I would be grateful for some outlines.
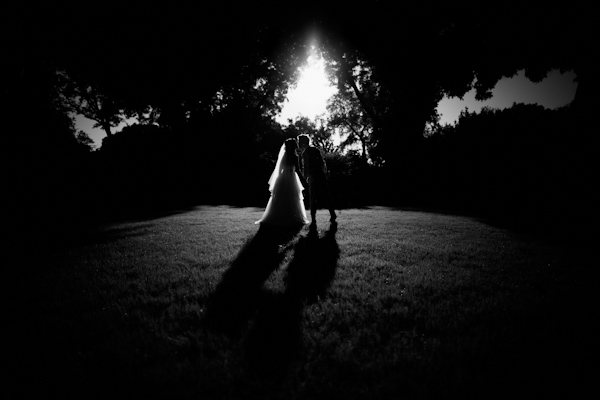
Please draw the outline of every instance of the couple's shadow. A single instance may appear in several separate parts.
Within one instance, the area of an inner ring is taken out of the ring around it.
[[[254,372],[266,372],[274,379],[278,373],[284,373],[284,367],[291,360],[301,341],[301,318],[304,305],[318,300],[326,293],[334,278],[340,251],[336,240],[337,224],[333,222],[328,229],[321,232],[312,224],[305,235],[301,228],[283,231],[262,226],[256,234],[246,242],[217,286],[209,301],[205,320],[210,326],[230,335],[246,334],[244,338],[247,361]],[[283,272],[284,292],[264,288],[265,281],[283,264],[285,259],[291,259]]]

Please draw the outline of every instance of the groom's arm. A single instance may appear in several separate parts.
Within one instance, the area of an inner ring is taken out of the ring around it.
[[[300,167],[301,167],[302,161],[301,163],[301,158],[298,158],[297,161],[296,166],[296,170],[300,180],[305,189],[308,187],[308,184],[304,176],[303,172]]]

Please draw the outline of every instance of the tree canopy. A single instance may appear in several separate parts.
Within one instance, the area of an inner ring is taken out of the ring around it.
[[[444,94],[462,96],[474,83],[478,98],[486,98],[500,77],[513,75],[522,68],[533,81],[540,81],[550,69],[574,70],[583,86],[589,78],[589,34],[592,28],[583,11],[574,5],[557,6],[504,3],[498,6],[467,2],[456,4],[424,1],[409,5],[383,1],[305,2],[288,8],[275,1],[233,3],[173,2],[168,5],[147,2],[105,3],[100,6],[68,2],[47,5],[12,16],[9,28],[17,56],[53,64],[86,81],[114,101],[125,102],[130,109],[143,109],[149,105],[173,111],[182,107],[193,111],[213,104],[217,93],[240,97],[250,106],[275,109],[297,74],[297,67],[306,59],[308,46],[313,39],[323,48],[326,57],[334,63],[341,82],[351,84],[351,70],[359,61],[368,62],[372,69],[372,78],[391,95],[391,111],[379,122],[387,129],[402,117],[411,128],[399,136],[418,137]],[[364,98],[362,106],[371,111],[375,108]]]
[[[27,148],[39,147],[26,158],[50,174],[53,158],[46,149],[68,149],[72,161],[84,154],[85,137],[76,134],[68,112],[86,113],[108,132],[124,117],[137,116],[141,126],[131,127],[109,137],[93,165],[103,173],[104,188],[118,183],[124,191],[131,187],[125,180],[149,171],[162,181],[194,182],[190,193],[201,192],[211,201],[249,196],[263,203],[264,183],[283,138],[308,130],[324,149],[332,150],[331,132],[301,119],[285,129],[274,121],[289,87],[298,79],[298,68],[307,60],[312,45],[318,46],[340,91],[330,107],[335,112],[329,124],[347,127],[347,140],[361,142],[362,151],[387,171],[382,182],[399,179],[409,188],[423,184],[424,160],[431,160],[432,143],[437,143],[436,106],[444,95],[461,96],[474,87],[478,98],[486,98],[498,80],[524,70],[529,79],[540,81],[551,69],[574,70],[579,85],[570,118],[578,112],[576,121],[590,121],[595,74],[592,61],[592,13],[575,4],[443,3],[426,1],[407,4],[383,1],[308,1],[291,5],[268,0],[260,2],[105,2],[97,4],[68,1],[35,5],[12,1],[4,10],[2,25],[5,54],[3,108],[10,117],[5,126],[15,158]],[[569,132],[578,137],[577,147],[588,150],[592,132],[580,124]],[[330,161],[350,170],[365,163],[354,152],[346,159],[332,157]],[[197,174],[217,166],[224,176],[216,177]],[[376,185],[370,165],[360,181]],[[242,185],[225,185],[222,177],[236,177]],[[434,138],[423,145],[426,125]],[[353,177],[342,174],[347,181],[339,187],[350,188]],[[570,159],[578,162],[589,158],[573,155]],[[145,140],[156,140],[151,144],[140,144]],[[228,157],[223,169],[223,153]],[[115,203],[124,200],[115,195]]]

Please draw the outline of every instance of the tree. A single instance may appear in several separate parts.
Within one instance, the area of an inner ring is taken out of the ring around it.
[[[294,62],[279,63],[281,53],[294,54],[297,61],[301,59],[310,36],[316,36],[340,66],[340,77],[349,78],[356,54],[373,68],[373,78],[393,96],[393,117],[404,117],[407,124],[416,127],[403,135],[421,136],[423,126],[441,94],[462,95],[475,84],[480,96],[486,96],[498,80],[525,68],[532,79],[540,80],[550,68],[574,69],[581,78],[592,68],[586,66],[591,57],[585,40],[593,25],[585,17],[584,11],[575,7],[557,7],[519,4],[518,13],[509,5],[497,6],[471,2],[443,4],[426,1],[403,6],[381,1],[365,5],[363,1],[351,0],[343,2],[307,2],[292,14],[273,1],[262,2],[260,7],[245,3],[233,4],[175,3],[167,10],[163,7],[135,2],[120,6],[117,20],[111,7],[77,6],[77,13],[64,7],[29,10],[30,18],[26,19],[31,25],[16,26],[14,37],[27,38],[23,46],[52,59],[61,59],[67,65],[105,82],[105,93],[112,96],[117,91],[131,93],[130,100],[136,97],[154,101],[168,97],[182,99],[200,93],[213,95],[221,86],[242,77],[242,67],[260,65],[287,76],[292,76]],[[72,35],[77,16],[86,16],[89,25],[103,26],[110,21],[111,28],[86,31],[86,35]],[[351,10],[343,19],[339,18],[340,9]],[[273,91],[269,81],[264,93]]]
[[[366,6],[355,0],[344,4],[344,9],[361,11],[350,13],[341,21],[337,17],[338,5],[327,6],[320,14],[320,27],[326,45],[340,66],[338,75],[347,81],[355,59],[365,60],[372,68],[372,79],[379,83],[391,97],[387,113],[377,113],[378,109],[359,98],[367,115],[380,117],[380,122],[376,121],[374,134],[379,136],[382,153],[388,161],[413,158],[417,153],[413,151],[422,141],[422,133],[427,123],[434,122],[437,103],[444,95],[461,96],[475,86],[478,98],[489,96],[496,82],[504,76],[510,77],[521,69],[525,69],[528,77],[539,82],[550,69],[574,70],[580,79],[577,97],[585,93],[584,88],[589,85],[589,39],[592,24],[574,7],[559,8],[547,6],[519,5],[519,13],[508,5],[492,8],[473,3],[445,4],[425,2],[399,7],[388,2],[376,2]],[[348,66],[342,68],[345,60]]]
[[[88,152],[92,151],[94,147],[94,143],[92,139],[90,138],[88,134],[81,130],[79,130],[76,134],[76,140],[79,145],[83,149],[87,152]]]
[[[336,93],[328,102],[327,109],[330,115],[328,121],[329,127],[336,130],[341,138],[341,142],[340,147],[342,151],[352,146],[358,142],[361,146],[361,156],[365,162],[368,158],[367,148],[369,148],[371,136],[373,130],[371,122],[358,101],[352,98],[348,99],[344,97],[341,93]]]
[[[328,125],[326,120],[321,117],[317,117],[315,124],[316,129],[314,130],[312,135],[312,139],[316,146],[322,149],[326,153],[335,153],[339,151],[339,147],[334,144],[333,137],[334,130]]]
[[[291,14],[274,1],[263,2],[260,7],[250,4],[200,3],[175,4],[167,9],[158,5],[128,3],[119,7],[118,19],[110,6],[95,10],[86,5],[77,8],[79,15],[66,12],[69,8],[49,7],[22,11],[27,18],[16,16],[12,20],[26,22],[11,27],[11,37],[21,38],[21,42],[12,46],[19,56],[34,57],[80,78],[115,103],[112,111],[109,103],[104,109],[109,114],[121,110],[152,108],[160,113],[160,122],[174,131],[190,130],[202,135],[232,134],[247,135],[251,143],[267,131],[288,86],[292,83],[312,41],[317,41],[337,82],[360,103],[363,121],[371,123],[371,148],[365,153],[384,161],[392,176],[412,175],[420,162],[424,130],[428,123],[435,123],[437,102],[445,95],[460,96],[475,86],[478,98],[487,97],[497,81],[522,69],[532,80],[539,80],[551,69],[574,70],[579,84],[575,103],[580,111],[577,121],[589,120],[595,70],[590,62],[593,53],[589,49],[593,24],[575,6],[556,7],[519,4],[517,12],[508,4],[486,6],[480,3],[442,4],[427,1],[400,5],[379,1],[368,3],[356,0],[342,2],[306,2]],[[110,28],[86,30],[85,35],[73,35],[83,15],[89,25]],[[340,10],[348,11],[344,18],[339,18]],[[213,113],[217,101],[221,110]]]
[[[125,121],[125,117],[124,112],[117,102],[103,93],[98,88],[91,85],[82,80],[77,81],[72,78],[64,71],[56,71],[60,84],[59,93],[60,99],[67,108],[74,114],[80,114],[93,121],[95,121],[94,128],[102,128],[106,133],[109,138],[112,134],[111,129]]]

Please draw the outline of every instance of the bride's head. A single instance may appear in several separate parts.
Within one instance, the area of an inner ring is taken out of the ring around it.
[[[295,140],[296,139],[289,138],[291,139],[288,139],[284,142],[285,146],[286,152],[291,153],[295,153],[295,152],[297,148],[297,144]]]

